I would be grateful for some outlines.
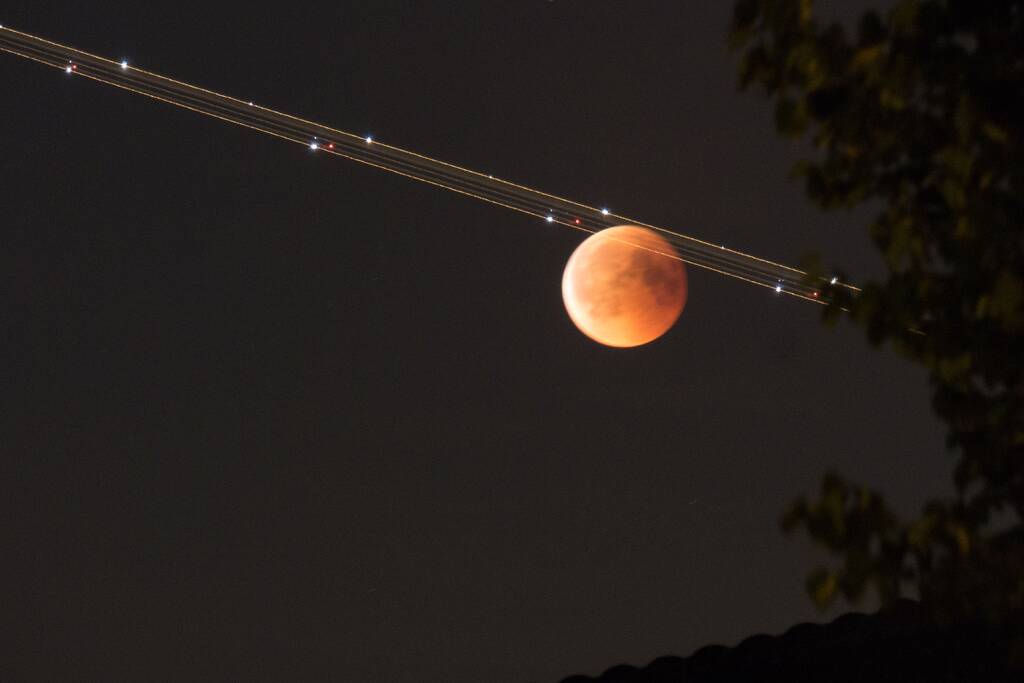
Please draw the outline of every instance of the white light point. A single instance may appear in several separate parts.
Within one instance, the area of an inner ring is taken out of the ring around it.
[[[127,60],[122,60],[120,64],[122,70],[127,70],[128,68],[128,64]]]
[[[548,215],[546,218],[546,222],[551,223],[555,220],[554,219],[553,216]]]
[[[833,285],[837,284],[838,280],[838,278],[836,277],[832,277],[830,281],[830,284]]]
[[[249,102],[248,103],[249,106],[254,106],[254,102],[251,101]]]
[[[73,70],[73,68],[70,64],[65,67],[65,71],[67,74],[71,74]]]
[[[365,138],[365,142],[368,144],[372,144],[373,142],[373,138],[372,136],[368,136]]]
[[[777,293],[781,293],[783,289],[781,284],[777,284],[775,287],[775,292]]]
[[[608,216],[610,212],[609,211],[607,208],[603,208],[601,211],[602,215],[604,216]]]
[[[310,149],[314,151],[318,150],[320,145],[316,142],[311,142],[310,145]]]

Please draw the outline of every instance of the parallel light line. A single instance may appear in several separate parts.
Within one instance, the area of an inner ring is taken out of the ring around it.
[[[681,233],[489,175],[431,157],[181,81],[128,64],[5,27],[0,27],[0,50],[57,69],[67,70],[72,64],[73,74],[226,122],[446,190],[590,234],[618,223],[628,223],[660,232],[679,253],[668,253],[639,244],[632,245],[694,266],[824,306],[821,289],[808,283],[807,272]],[[859,293],[857,286],[832,281],[834,285]]]

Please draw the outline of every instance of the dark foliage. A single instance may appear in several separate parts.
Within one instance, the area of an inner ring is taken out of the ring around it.
[[[869,230],[888,267],[885,280],[866,283],[858,296],[837,286],[829,289],[828,321],[850,314],[874,344],[888,343],[929,372],[935,410],[947,426],[956,495],[930,501],[916,519],[901,520],[878,494],[829,473],[816,499],[798,499],[783,518],[785,530],[801,529],[840,559],[836,566],[818,568],[808,578],[808,590],[817,604],[826,605],[841,597],[855,602],[873,588],[886,603],[910,591],[942,618],[1019,625],[1024,603],[1024,129],[1024,0],[901,0],[886,14],[866,12],[855,31],[817,21],[812,0],[741,0],[736,4],[730,43],[743,54],[738,76],[742,87],[760,87],[775,104],[777,128],[782,135],[808,138],[816,152],[795,168],[811,200],[826,210],[866,205],[880,208]],[[811,259],[812,276],[821,276],[824,270]],[[1015,656],[1024,661],[1024,650],[1018,641]]]

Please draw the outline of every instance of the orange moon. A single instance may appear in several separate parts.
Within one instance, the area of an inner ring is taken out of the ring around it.
[[[606,229],[592,235],[577,247],[567,263],[562,280],[562,293],[565,306],[572,321],[585,335],[602,344],[613,347],[633,347],[651,342],[669,330],[681,314],[687,299],[687,277],[683,263],[677,259],[675,250],[661,235],[649,229],[626,225]]]

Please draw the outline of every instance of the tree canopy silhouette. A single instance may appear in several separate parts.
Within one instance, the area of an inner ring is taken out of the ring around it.
[[[878,209],[869,231],[887,266],[886,276],[853,295],[840,287],[826,288],[828,321],[849,315],[875,344],[887,343],[928,370],[934,407],[948,429],[948,445],[954,456],[955,495],[930,500],[915,519],[900,519],[879,494],[833,473],[825,475],[817,498],[796,500],[782,518],[785,530],[802,530],[836,556],[838,562],[811,572],[807,585],[814,602],[825,606],[842,597],[855,602],[872,589],[886,602],[915,591],[923,603],[951,619],[980,617],[1003,624],[1019,623],[1024,602],[1024,145],[1024,0],[900,0],[888,13],[865,12],[854,30],[817,20],[812,0],[740,0],[735,6],[729,41],[742,55],[738,76],[742,88],[759,86],[774,103],[777,130],[786,137],[809,139],[814,151],[794,168],[812,202],[827,210],[865,205]],[[826,274],[818,261],[808,261],[814,277]]]

